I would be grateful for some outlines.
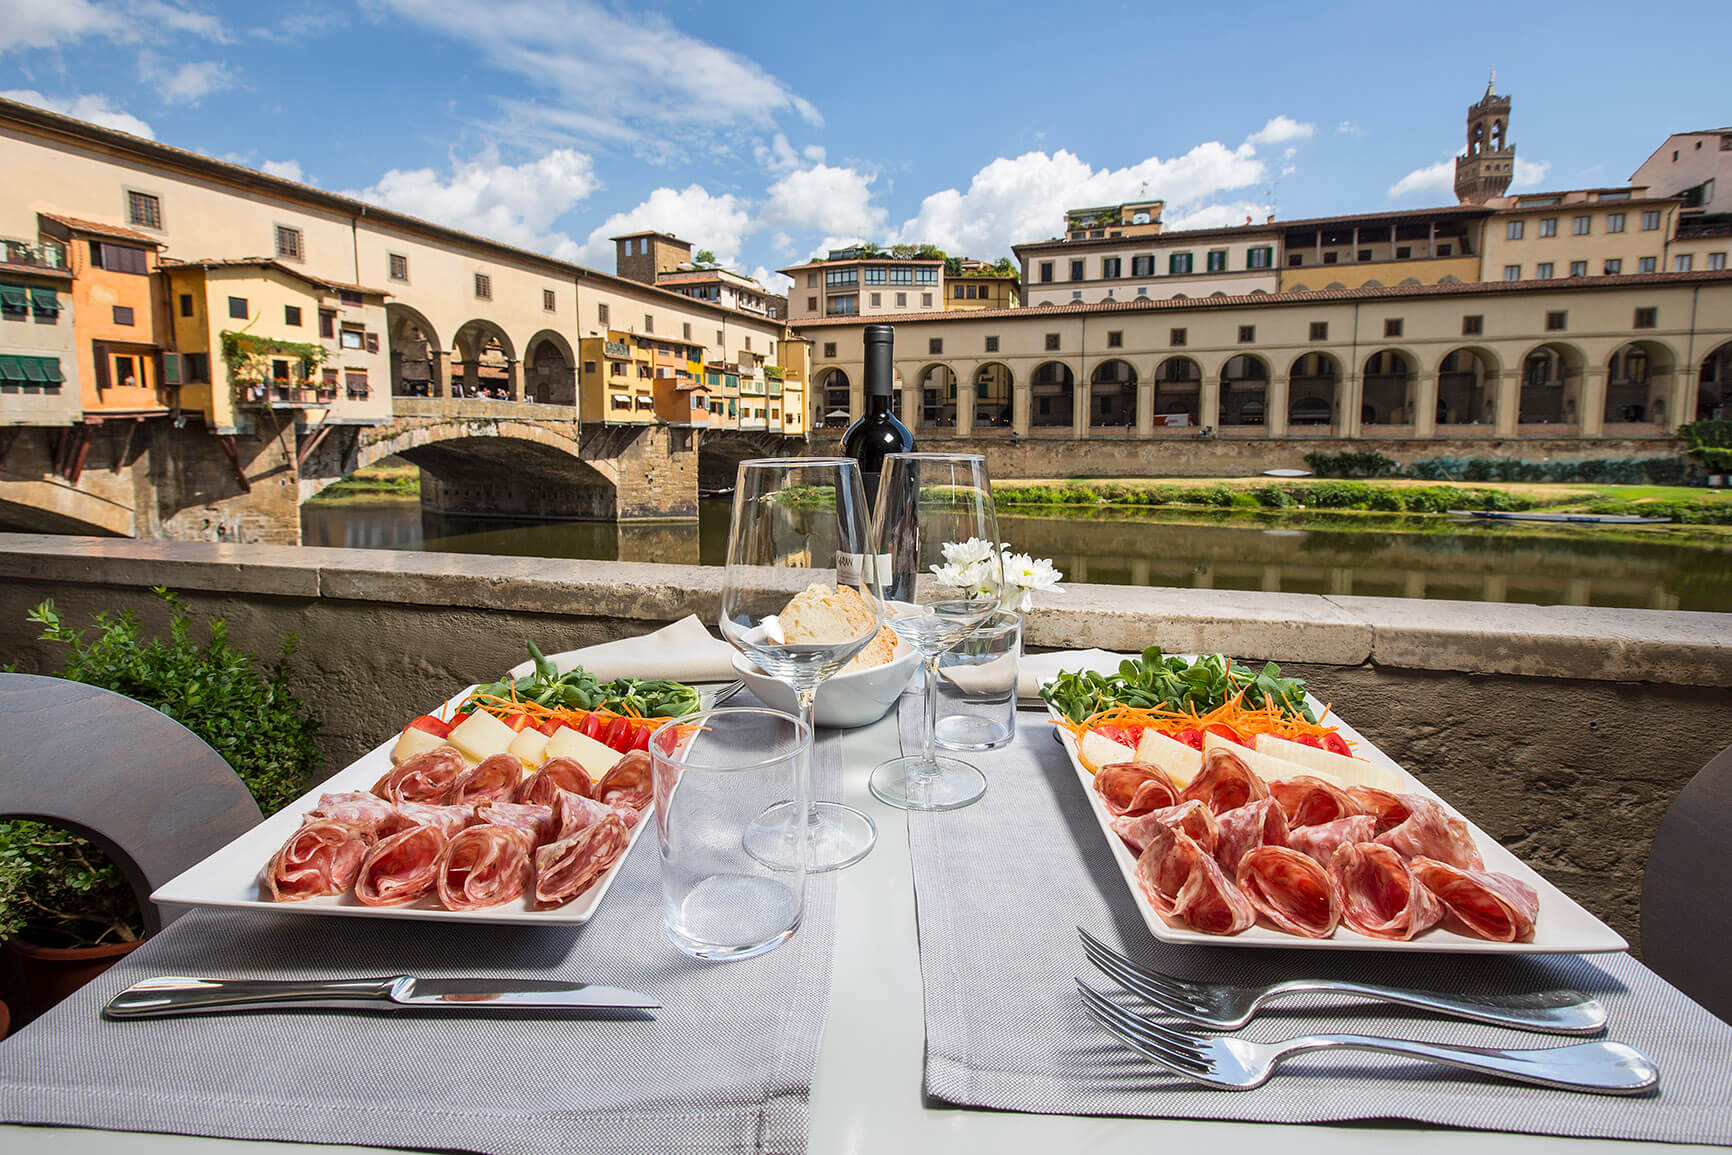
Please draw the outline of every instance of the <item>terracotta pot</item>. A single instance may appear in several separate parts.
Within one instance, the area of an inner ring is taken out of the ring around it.
[[[48,948],[35,946],[17,939],[7,939],[0,947],[4,956],[8,993],[15,1001],[13,1011],[17,1025],[24,1025],[42,1014],[104,971],[116,961],[141,945],[143,940],[76,948]]]

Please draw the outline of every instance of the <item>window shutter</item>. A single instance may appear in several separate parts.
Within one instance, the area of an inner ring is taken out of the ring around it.
[[[1176,275],[1179,270],[1179,261],[1178,254],[1169,254],[1169,275]]]
[[[162,360],[162,380],[165,385],[177,386],[183,384],[183,379],[182,359],[180,354],[173,352],[163,352],[161,356]]]
[[[368,353],[377,353],[380,347],[379,336],[376,332],[369,331],[365,335],[365,348]]]
[[[111,387],[109,354],[107,345],[97,344],[94,347],[94,362],[96,381],[96,386],[99,392]]]

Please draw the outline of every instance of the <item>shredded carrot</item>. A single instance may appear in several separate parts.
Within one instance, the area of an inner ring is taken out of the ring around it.
[[[1242,693],[1235,695],[1220,706],[1205,712],[1164,708],[1148,709],[1120,706],[1099,711],[1080,723],[1061,718],[1054,723],[1072,733],[1079,741],[1084,733],[1100,725],[1142,726],[1172,737],[1187,729],[1205,729],[1212,724],[1223,724],[1244,738],[1265,734],[1296,741],[1306,737],[1320,737],[1337,732],[1336,726],[1324,724],[1330,710],[1326,705],[1319,722],[1313,723],[1301,716],[1285,714],[1274,703],[1266,701],[1262,707],[1250,708],[1241,705]]]
[[[535,702],[516,699],[514,692],[510,698],[491,695],[475,695],[471,700],[481,709],[497,717],[505,718],[517,714],[525,714],[537,720],[551,719],[575,728],[581,725],[584,718],[592,713],[608,719],[623,716],[637,721],[664,722],[666,718],[647,718],[635,712],[606,710],[588,711],[575,708],[551,707]]]

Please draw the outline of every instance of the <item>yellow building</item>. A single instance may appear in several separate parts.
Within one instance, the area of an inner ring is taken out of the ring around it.
[[[1019,292],[1020,278],[1014,273],[998,273],[985,266],[978,270],[966,270],[960,275],[947,278],[944,301],[946,311],[1013,308],[1020,304]]]
[[[1448,284],[1482,280],[1481,223],[1492,211],[1475,204],[1401,212],[1373,213],[1286,221],[1280,224],[1280,291],[1285,293],[1334,289],[1354,289],[1413,284]]]
[[[1673,272],[1666,259],[1682,202],[1680,197],[1653,197],[1643,188],[1622,187],[1563,191],[1494,198],[1485,203],[1496,213],[1485,221],[1482,280],[1513,281]]]
[[[169,415],[174,400],[163,387],[158,358],[163,317],[154,285],[160,242],[141,232],[112,224],[43,212],[37,216],[43,238],[63,246],[72,276],[72,316],[83,411],[87,418],[108,416],[132,418]]]
[[[604,337],[585,337],[580,341],[579,413],[583,421],[608,424],[652,424],[655,419],[655,376],[652,361],[652,345],[624,331],[610,330]]]

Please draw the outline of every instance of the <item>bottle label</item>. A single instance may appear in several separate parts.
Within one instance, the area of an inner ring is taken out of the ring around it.
[[[892,559],[890,554],[867,554],[838,551],[836,558],[836,580],[838,586],[857,586],[863,583],[870,585],[877,584],[887,579],[891,572]]]

